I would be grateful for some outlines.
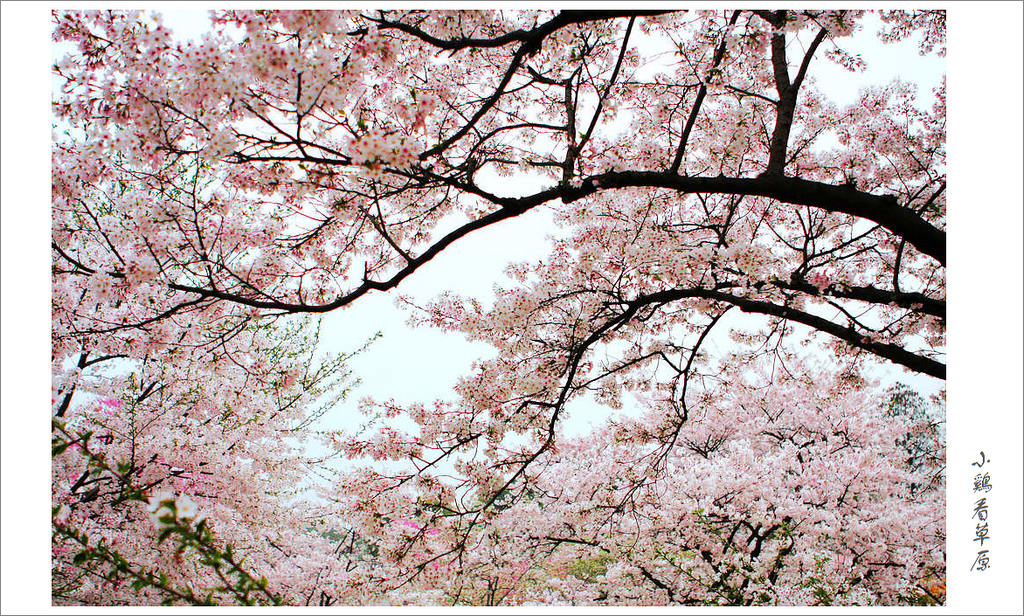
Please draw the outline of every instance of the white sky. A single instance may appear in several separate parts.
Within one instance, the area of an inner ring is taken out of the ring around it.
[[[1021,144],[1022,6],[1018,3],[962,2],[941,5],[949,11],[949,253],[948,531],[949,605],[932,613],[1020,613],[1021,540],[1022,327],[1022,239]],[[2,187],[0,278],[2,437],[2,612],[7,613],[58,613],[49,604],[49,464],[47,443],[49,427],[49,315],[49,187],[50,5],[27,3],[2,4]],[[409,330],[388,295],[364,297],[354,308],[331,314],[324,330],[341,350],[351,349],[377,328],[386,334],[355,367],[365,383],[359,394],[427,401],[445,390],[485,348],[469,347],[458,338],[427,329]],[[486,293],[508,260],[545,257],[543,211],[535,212],[483,231],[450,248],[397,289],[425,300],[452,283],[454,275],[474,281],[462,293]],[[974,556],[970,462],[984,448],[995,487],[990,494],[993,568],[983,574],[967,573]],[[867,76],[878,83],[902,74],[918,84],[931,70],[914,53],[898,54],[888,47],[885,59],[870,63]],[[837,98],[855,95],[855,81],[844,71],[827,89]],[[811,65],[819,73],[825,61]]]

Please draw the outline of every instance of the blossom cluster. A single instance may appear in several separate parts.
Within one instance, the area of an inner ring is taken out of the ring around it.
[[[401,169],[408,169],[417,159],[417,152],[414,144],[407,138],[394,133],[387,133],[377,130],[370,130],[352,143],[350,149],[353,163],[363,165],[371,177],[379,178],[383,176],[384,165],[391,166]]]

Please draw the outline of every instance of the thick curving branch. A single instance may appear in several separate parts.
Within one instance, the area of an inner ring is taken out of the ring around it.
[[[396,287],[406,278],[458,240],[480,229],[520,215],[535,207],[556,199],[571,202],[607,189],[639,187],[659,187],[686,193],[707,193],[762,196],[793,204],[811,206],[825,211],[849,214],[875,222],[941,263],[945,264],[945,232],[934,227],[911,209],[901,207],[894,196],[880,196],[818,182],[782,176],[762,176],[754,178],[706,177],[681,176],[667,172],[621,171],[588,177],[578,186],[563,184],[522,198],[509,198],[491,194],[476,186],[437,176],[431,178],[484,198],[501,208],[465,224],[445,235],[419,255],[408,255],[407,264],[384,281],[366,279],[353,290],[328,303],[310,304],[255,298],[221,289],[174,283],[167,285],[171,289],[234,302],[252,307],[290,312],[325,313],[347,305],[373,290],[386,291]],[[88,273],[92,270],[69,258]],[[926,301],[912,301],[911,303],[933,304]]]
[[[900,205],[894,195],[881,196],[859,191],[847,186],[838,186],[799,178],[779,176],[760,176],[755,178],[709,177],[695,177],[648,171],[622,171],[607,173],[589,178],[579,187],[566,187],[561,196],[567,202],[582,198],[605,188],[656,187],[673,189],[686,193],[711,193],[769,197],[785,203],[804,205],[831,212],[844,213],[875,222],[943,265],[946,257],[945,232],[933,226],[913,210]]]
[[[895,344],[878,342],[866,339],[862,333],[853,328],[837,324],[825,318],[784,305],[741,297],[715,289],[680,289],[663,291],[642,296],[629,303],[630,308],[639,308],[646,305],[660,304],[686,298],[700,298],[718,301],[733,305],[745,312],[769,315],[797,322],[840,339],[851,345],[903,366],[911,370],[941,379],[946,378],[946,365],[931,358],[910,352]]]
[[[670,10],[566,10],[560,12],[550,20],[529,30],[518,29],[496,37],[486,38],[463,37],[448,39],[434,36],[415,26],[399,21],[390,21],[382,17],[366,17],[376,24],[379,29],[395,29],[415,37],[441,50],[456,51],[472,48],[496,48],[515,43],[523,43],[532,54],[539,49],[543,39],[559,29],[572,24],[592,22],[624,17],[651,16],[674,12]],[[362,34],[366,29],[359,29],[352,34]]]

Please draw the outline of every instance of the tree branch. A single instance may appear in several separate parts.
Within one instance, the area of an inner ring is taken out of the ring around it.
[[[564,10],[550,20],[530,30],[518,29],[494,38],[476,38],[466,37],[451,39],[445,39],[433,36],[414,26],[397,21],[388,21],[383,18],[365,17],[376,23],[379,29],[396,29],[416,37],[433,46],[444,50],[457,51],[469,48],[496,48],[517,42],[530,45],[539,50],[540,41],[560,28],[573,24],[607,20],[622,17],[652,16],[672,12],[671,10]],[[356,35],[366,33],[364,28],[351,33]]]
[[[945,380],[946,366],[936,360],[907,351],[898,345],[865,340],[861,333],[853,328],[840,325],[821,317],[788,306],[744,298],[713,289],[685,289],[658,292],[643,296],[631,302],[630,306],[640,306],[690,298],[702,298],[720,301],[736,306],[745,312],[756,313],[774,316],[801,323],[845,341],[852,346],[865,350],[915,371]]]
[[[805,77],[811,58],[820,44],[829,32],[824,27],[818,32],[805,54],[796,78],[790,82],[785,51],[785,35],[780,32],[772,35],[772,60],[779,101],[777,106],[776,123],[772,136],[769,152],[769,159],[766,174],[782,175],[786,162],[786,154],[800,87]]]
[[[686,146],[700,109],[707,92],[707,87],[706,82],[702,81],[686,124],[681,134],[680,142],[677,148],[673,162],[668,172],[675,174],[680,168]],[[716,69],[723,59],[727,41],[723,38],[714,53],[712,65],[710,70]],[[728,25],[735,25],[741,12],[742,11],[735,10]]]

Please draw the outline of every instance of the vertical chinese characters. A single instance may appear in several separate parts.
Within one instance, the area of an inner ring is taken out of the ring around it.
[[[976,520],[974,541],[978,542],[979,548],[974,562],[971,567],[971,571],[985,571],[990,567],[989,550],[984,548],[985,541],[990,539],[988,522],[989,506],[987,497],[982,497],[976,500],[972,519]],[[990,472],[975,473],[973,492],[988,494],[992,489]],[[981,450],[979,460],[971,464],[980,469],[989,461]]]

